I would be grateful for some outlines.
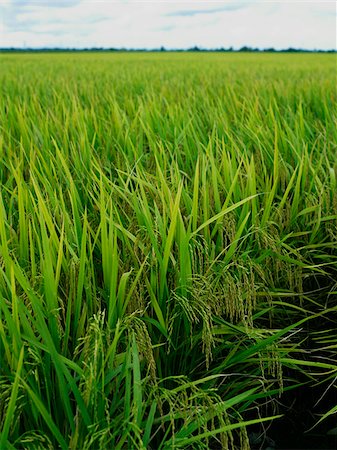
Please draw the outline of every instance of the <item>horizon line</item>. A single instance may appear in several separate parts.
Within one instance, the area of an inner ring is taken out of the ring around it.
[[[239,48],[234,48],[233,46],[227,47],[217,47],[211,48],[203,47],[195,46],[187,48],[168,48],[162,46],[151,48],[114,47],[43,47],[0,47],[0,52],[145,52],[160,52],[227,52],[251,52],[262,53],[266,52],[281,53],[286,53],[284,52],[293,53],[299,52],[306,53],[337,53],[337,48],[325,49],[319,49],[292,47],[277,49],[273,47],[267,47],[263,48],[255,47],[251,47],[246,45]]]

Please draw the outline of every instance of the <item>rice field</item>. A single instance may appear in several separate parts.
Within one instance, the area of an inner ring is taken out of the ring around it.
[[[310,442],[335,438],[337,355],[337,197],[336,56],[323,54],[237,54],[159,53],[67,54],[0,54],[0,449],[239,449],[290,448],[294,439],[312,427]],[[283,426],[287,433],[276,433]]]

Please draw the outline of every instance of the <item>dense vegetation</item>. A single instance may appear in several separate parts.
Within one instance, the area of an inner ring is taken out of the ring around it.
[[[336,271],[337,217],[337,149],[335,56],[326,55],[216,54],[65,54],[0,55],[0,449],[90,449],[253,448],[255,436],[290,413],[291,397],[316,391],[317,412],[306,423],[307,428],[326,423],[337,410],[336,402],[323,402],[336,391],[337,305]]]

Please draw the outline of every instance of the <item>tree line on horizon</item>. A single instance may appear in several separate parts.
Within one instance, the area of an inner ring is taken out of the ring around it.
[[[190,48],[182,49],[168,49],[163,46],[151,49],[139,48],[140,49],[133,48],[105,48],[101,47],[79,48],[62,48],[58,47],[52,48],[43,47],[39,48],[28,48],[16,47],[0,48],[0,52],[10,53],[13,52],[23,53],[28,52],[226,52],[224,53],[236,52],[281,53],[336,53],[336,49],[323,50],[321,49],[306,49],[289,47],[285,49],[276,49],[272,47],[261,49],[248,46],[244,46],[238,49],[234,49],[233,47],[226,48],[222,47],[218,48],[203,48],[198,46],[194,46]]]

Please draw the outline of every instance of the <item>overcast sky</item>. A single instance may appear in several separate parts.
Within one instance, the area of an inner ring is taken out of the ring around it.
[[[137,1],[119,0],[115,1],[77,0],[0,0],[0,47],[103,47],[156,48],[163,46],[170,48],[185,48],[197,45],[204,48],[231,47],[238,48],[245,45],[262,48],[269,47],[281,48],[296,47],[311,49],[329,49],[336,48],[336,1],[245,1],[200,1],[196,0],[175,2],[158,0],[154,1]]]

